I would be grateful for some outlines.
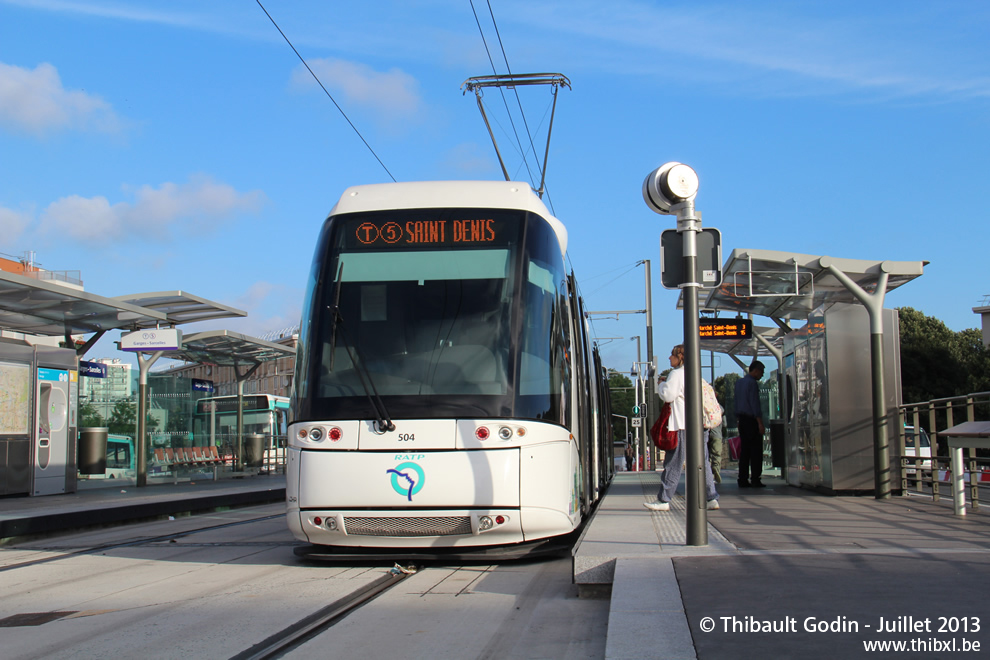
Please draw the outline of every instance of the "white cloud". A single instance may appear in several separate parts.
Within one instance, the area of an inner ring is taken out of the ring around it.
[[[258,211],[266,198],[261,191],[239,193],[229,185],[215,182],[205,177],[197,177],[183,184],[167,182],[156,188],[145,185],[136,190],[133,203],[123,201],[112,204],[103,196],[89,198],[73,195],[54,201],[41,213],[41,232],[63,235],[93,244],[133,237],[167,240],[176,225],[187,224],[199,234],[213,223],[237,213]]]
[[[390,122],[413,119],[419,114],[422,104],[417,79],[395,67],[386,72],[379,72],[363,64],[337,59],[315,59],[307,63],[331,95],[342,94],[344,98],[335,98],[342,105],[354,105],[374,111],[380,118]],[[291,83],[300,88],[319,88],[309,71],[301,64],[292,72]]]
[[[110,105],[100,97],[80,91],[71,91],[64,88],[56,68],[48,63],[42,63],[32,70],[0,63],[0,124],[37,135],[44,135],[58,130],[77,129],[109,133],[120,132],[121,122]]]
[[[27,214],[2,207],[0,207],[0,245],[10,246],[14,244],[27,228],[32,218]]]

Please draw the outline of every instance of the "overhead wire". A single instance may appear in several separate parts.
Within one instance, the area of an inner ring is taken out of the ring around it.
[[[504,91],[499,87],[499,91],[503,101],[518,147],[520,153],[523,157],[525,163],[531,186],[533,185],[533,176],[529,166],[528,160],[525,155],[526,151],[523,147],[522,142],[506,100]],[[469,0],[489,61],[492,68],[493,74],[498,75],[496,65],[495,65],[476,10],[474,5],[473,0]]]
[[[513,90],[531,148],[536,161],[537,169],[542,178],[544,173],[542,167],[539,163],[539,160],[531,132],[520,100],[518,89]],[[494,28],[508,73],[512,74],[511,68],[508,61],[506,53],[492,8],[490,0],[486,0]],[[551,207],[551,211],[555,213],[548,191],[547,192],[547,200]],[[527,164],[527,171],[529,171],[528,162],[528,157],[525,152],[523,155],[524,160]]]
[[[295,47],[261,2],[261,0],[256,0],[256,2],[279,32],[283,38],[319,85],[343,117],[393,181],[396,182],[395,178],[375,151],[333,97],[303,57]]]

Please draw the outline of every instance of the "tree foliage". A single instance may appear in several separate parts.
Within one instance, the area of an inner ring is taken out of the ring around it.
[[[99,413],[95,405],[88,403],[83,405],[79,409],[79,424],[80,428],[101,427],[105,426],[106,421]]]
[[[955,333],[941,321],[909,307],[899,308],[902,397],[903,403],[914,403],[990,390],[990,351],[983,345],[980,331],[973,328]]]
[[[136,421],[137,415],[135,403],[128,400],[120,400],[115,405],[107,421],[107,425],[110,434],[115,434],[133,436],[136,432]],[[146,429],[153,432],[158,426],[158,420],[146,414]]]
[[[609,376],[609,381],[611,404],[611,412],[615,415],[619,415],[627,418],[631,417],[633,407],[635,403],[635,394],[632,381],[627,377],[617,372],[612,372]],[[613,437],[617,440],[626,438],[626,425],[625,420],[612,416]]]

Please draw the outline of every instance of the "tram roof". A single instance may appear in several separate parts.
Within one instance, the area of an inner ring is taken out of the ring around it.
[[[508,181],[425,181],[359,185],[347,188],[329,215],[396,209],[457,208],[493,208],[516,209],[532,212],[546,219],[557,235],[562,253],[566,253],[567,243],[567,230],[561,221],[552,215],[544,204],[527,183]]]

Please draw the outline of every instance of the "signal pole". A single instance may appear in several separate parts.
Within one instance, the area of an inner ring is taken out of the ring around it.
[[[705,495],[705,469],[702,422],[702,404],[698,293],[701,283],[697,281],[697,235],[701,230],[701,215],[695,211],[694,202],[699,183],[697,175],[689,166],[674,162],[669,162],[649,174],[643,184],[644,201],[655,213],[677,216],[677,234],[682,238],[683,276],[679,286],[682,290],[684,302],[683,318],[685,359],[686,464],[686,493],[687,497],[686,544],[699,546],[708,544],[707,521],[707,504]]]

